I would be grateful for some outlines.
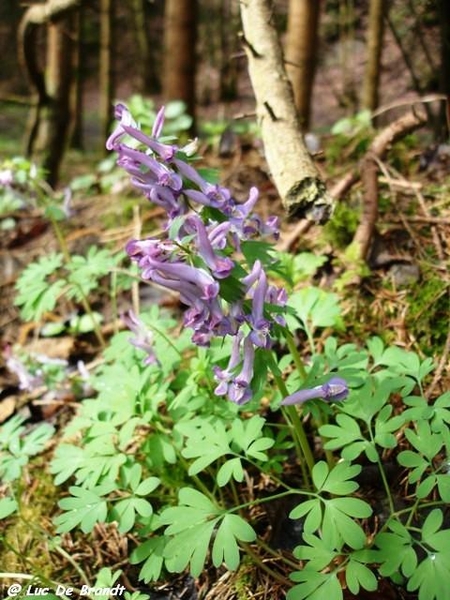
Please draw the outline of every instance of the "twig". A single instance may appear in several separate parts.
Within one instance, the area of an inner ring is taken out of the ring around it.
[[[361,178],[364,189],[362,218],[354,237],[354,242],[359,245],[360,259],[366,259],[371,244],[373,233],[378,215],[378,182],[377,178],[378,168],[377,160],[383,158],[388,149],[394,142],[426,123],[426,116],[422,110],[417,111],[413,110],[395,121],[385,128],[375,137],[361,163]]]

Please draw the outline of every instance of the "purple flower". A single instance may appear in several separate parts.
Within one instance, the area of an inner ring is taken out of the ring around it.
[[[14,178],[13,173],[11,169],[4,169],[0,171],[0,186],[9,187],[13,184]]]
[[[44,381],[42,374],[38,371],[36,374],[32,374],[20,359],[12,353],[10,346],[7,346],[4,352],[4,356],[6,359],[6,366],[9,371],[17,376],[19,383],[19,388],[22,390],[33,391],[42,385]]]
[[[200,255],[216,278],[220,279],[228,277],[234,267],[234,263],[229,257],[222,257],[216,254],[209,239],[205,226],[198,216],[195,215],[187,218],[185,223],[189,221],[189,225],[196,231],[198,236],[196,241],[198,250]]]
[[[235,403],[241,405],[250,400],[252,396],[252,391],[250,386],[253,376],[253,368],[255,353],[254,345],[248,336],[243,341],[243,334],[240,332],[234,337],[232,351],[227,368],[223,370],[218,367],[214,368],[215,378],[219,383],[215,390],[215,395],[228,395],[229,399]],[[240,373],[236,375],[236,369],[242,361],[242,365]],[[241,360],[241,353],[244,355]]]
[[[293,394],[286,397],[281,403],[283,405],[289,405],[300,404],[309,400],[319,398],[328,401],[332,400],[337,401],[343,400],[348,396],[349,390],[346,382],[343,378],[334,377],[324,384],[313,388],[301,390]]]
[[[233,280],[234,271],[239,272],[231,254],[241,250],[241,241],[250,239],[258,235],[278,235],[278,219],[274,217],[265,221],[254,212],[259,193],[256,187],[251,188],[247,202],[238,205],[227,188],[206,181],[192,165],[180,158],[182,152],[186,158],[197,145],[195,141],[183,148],[163,143],[160,138],[164,121],[164,108],[158,112],[150,136],[142,132],[124,105],[118,105],[115,112],[119,123],[107,142],[107,147],[118,152],[118,164],[129,173],[133,185],[142,191],[149,200],[164,208],[168,217],[161,237],[129,241],[126,247],[127,254],[139,267],[142,279],[149,280],[179,294],[186,307],[183,324],[193,330],[192,340],[197,345],[208,346],[213,338],[233,336],[233,348],[227,369],[214,369],[217,382],[216,395],[226,395],[235,403],[242,404],[251,398],[255,352],[272,346],[271,333],[274,323],[284,325],[284,319],[274,307],[284,307],[287,294],[281,289],[269,285],[267,275],[260,261],[256,261],[249,274],[237,281]],[[138,336],[133,342],[148,351],[151,344],[136,317],[131,316],[129,325]],[[134,139],[133,146],[126,145],[129,137]],[[200,267],[194,256],[201,257]],[[189,212],[194,203],[196,213]],[[233,298],[233,284],[237,288]]]
[[[137,318],[133,311],[129,310],[128,315],[122,315],[122,319],[131,332],[135,334],[135,337],[129,339],[129,342],[137,348],[142,350],[148,354],[144,361],[145,366],[146,365],[159,363],[154,352],[153,341],[153,335],[152,333],[139,318]]]

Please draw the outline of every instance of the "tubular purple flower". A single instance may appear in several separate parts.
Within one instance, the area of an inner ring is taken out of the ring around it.
[[[159,110],[157,114],[152,128],[152,132],[151,134],[152,138],[158,138],[160,135],[162,131],[165,119],[165,106],[162,106]]]
[[[174,282],[181,286],[184,281],[192,285],[189,287],[196,290],[195,297],[205,300],[209,300],[217,297],[219,292],[219,285],[206,270],[188,265],[182,262],[163,262],[158,260],[151,256],[144,255],[140,260],[138,256],[138,265],[143,269],[141,276],[145,279],[151,279],[155,280],[155,273],[158,272],[165,278]]]
[[[229,362],[225,370],[217,366],[213,367],[214,375],[215,378],[219,383],[215,390],[215,395],[226,395],[228,391],[228,386],[233,376],[235,370],[241,361],[241,344],[243,337],[242,331],[234,336]]]
[[[218,249],[222,250],[226,247],[227,241],[227,236],[230,230],[231,224],[228,222],[224,222],[217,225],[215,225],[209,230],[208,235],[211,244],[214,249]]]
[[[196,169],[189,164],[182,160],[175,157],[172,162],[176,166],[183,177],[189,180],[197,185],[201,190],[207,182],[201,177],[201,176]]]
[[[177,192],[181,190],[183,185],[181,177],[167,166],[159,162],[154,158],[146,154],[141,151],[132,149],[126,146],[121,146],[119,150],[121,157],[127,157],[139,165],[142,165],[148,169],[156,178],[156,183],[170,188]],[[133,172],[132,174],[146,184],[146,173]]]
[[[243,362],[243,366],[239,375],[233,379],[228,388],[228,396],[230,400],[239,405],[243,404],[251,399],[252,393],[250,386],[253,376],[254,369],[253,371],[255,353],[254,346],[249,337],[244,339],[243,350],[244,355]]]
[[[219,279],[228,277],[234,267],[234,263],[230,258],[217,256],[214,251],[209,239],[205,226],[199,217],[195,215],[189,218],[189,223],[196,231],[198,236],[197,241],[197,247],[200,255],[212,272],[215,277]]]
[[[231,195],[229,190],[216,184],[210,184],[203,179],[196,169],[184,161],[176,158],[171,162],[176,165],[181,175],[198,186],[200,190],[208,200],[207,201],[194,190],[185,190],[185,193],[195,201],[201,204],[208,205],[219,209],[228,215],[235,203],[231,200]]]
[[[245,219],[249,217],[253,210],[259,197],[259,191],[254,185],[249,192],[249,199],[245,202],[239,205],[235,206],[232,216],[238,218]]]
[[[153,335],[152,333],[139,318],[138,319],[131,309],[127,315],[122,315],[122,319],[127,327],[134,333],[136,337],[130,338],[129,342],[137,348],[142,350],[148,354],[144,361],[146,365],[158,363],[153,346]]]
[[[171,161],[177,151],[177,147],[172,145],[162,143],[144,134],[141,130],[127,125],[122,125],[123,128],[126,133],[138,141],[150,148],[154,152],[160,156],[164,161]]]
[[[319,398],[327,401],[332,400],[339,401],[343,400],[348,396],[349,390],[346,381],[341,378],[336,377],[331,379],[325,384],[308,389],[300,390],[293,394],[286,397],[281,403],[283,405],[289,405],[300,404],[306,401]]]
[[[257,259],[254,264],[250,273],[246,276],[240,279],[240,280],[244,285],[247,292],[250,290],[253,285],[259,278],[261,273],[262,267],[261,262]]]
[[[112,134],[108,137],[106,144],[106,148],[109,150],[113,150],[117,149],[118,143],[125,133],[124,125],[128,126],[137,127],[137,125],[128,109],[124,104],[118,103],[115,107],[114,112],[114,116],[119,122],[116,127]]]

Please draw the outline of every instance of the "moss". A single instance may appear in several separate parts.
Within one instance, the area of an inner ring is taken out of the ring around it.
[[[410,288],[407,298],[409,304],[406,319],[406,327],[413,335],[422,351],[427,355],[432,356],[440,353],[447,337],[448,327],[448,319],[450,304],[449,294],[450,288],[449,284],[445,282],[436,270],[430,266],[422,270],[422,278]]]
[[[324,228],[324,238],[328,241],[335,247],[342,249],[347,247],[351,242],[358,225],[360,217],[359,207],[357,207],[342,203],[337,203],[331,220],[328,222]]]
[[[20,510],[9,519],[1,537],[2,544],[0,548],[0,563],[9,571],[19,572],[34,575],[44,580],[51,578],[54,567],[47,542],[50,534],[45,527],[51,525],[50,518],[55,508],[59,496],[50,474],[46,473],[43,456],[33,462],[30,471],[36,470],[37,476],[30,485],[23,479],[16,485],[16,494],[19,499]]]

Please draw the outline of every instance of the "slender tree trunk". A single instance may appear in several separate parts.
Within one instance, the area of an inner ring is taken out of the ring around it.
[[[137,44],[139,51],[139,74],[141,82],[141,88],[144,94],[151,94],[160,91],[161,85],[156,69],[157,61],[155,55],[158,44],[151,44],[150,36],[147,23],[145,5],[145,0],[132,0],[132,6],[133,10]]]
[[[165,53],[163,94],[166,101],[173,100],[182,100],[186,103],[189,114],[195,119],[195,112],[196,96],[195,91],[196,59],[197,21],[197,0],[166,0],[165,7],[165,24],[164,47]]]
[[[297,113],[295,108],[292,88],[286,73],[283,54],[279,38],[273,22],[273,3],[269,0],[241,0],[241,13],[244,35],[244,44],[249,64],[249,72],[256,99],[258,121],[260,125],[266,158],[276,187],[290,216],[296,218],[306,217],[319,222],[325,222],[330,215],[333,202],[304,144]]]
[[[100,71],[99,75],[100,83],[100,103],[99,107],[101,132],[102,140],[106,140],[108,136],[113,116],[114,83],[113,72],[113,40],[114,0],[100,0]]]
[[[48,27],[47,54],[47,71],[46,86],[49,99],[45,117],[42,124],[43,128],[43,135],[41,139],[41,145],[44,155],[42,166],[47,172],[46,180],[53,188],[58,181],[60,164],[65,150],[70,123],[70,96],[72,76],[72,54],[71,15],[55,23],[49,22]]]
[[[311,101],[316,65],[319,20],[321,0],[290,0],[289,4],[288,23],[286,43],[286,68],[293,87],[295,102],[303,131],[309,129],[311,114]]]
[[[219,26],[220,38],[220,68],[220,89],[219,98],[223,101],[229,101],[235,99],[237,95],[237,84],[238,74],[237,61],[232,57],[237,51],[236,43],[238,39],[237,32],[239,25],[239,18],[238,7],[235,3],[221,1],[219,6],[220,14]]]
[[[441,56],[440,79],[440,91],[447,96],[447,103],[443,102],[438,125],[437,137],[443,140],[448,138],[450,134],[450,4],[449,0],[438,0],[441,29]]]
[[[367,60],[364,78],[362,96],[362,106],[367,109],[373,111],[378,107],[379,99],[379,85],[381,69],[381,61],[383,41],[384,26],[385,0],[370,0],[369,20],[367,30]]]
[[[71,112],[73,116],[72,127],[70,138],[70,147],[81,150],[83,147],[83,77],[81,64],[82,50],[83,12],[83,6],[80,6],[79,10],[74,16],[74,40],[73,61],[74,79],[71,91]]]

